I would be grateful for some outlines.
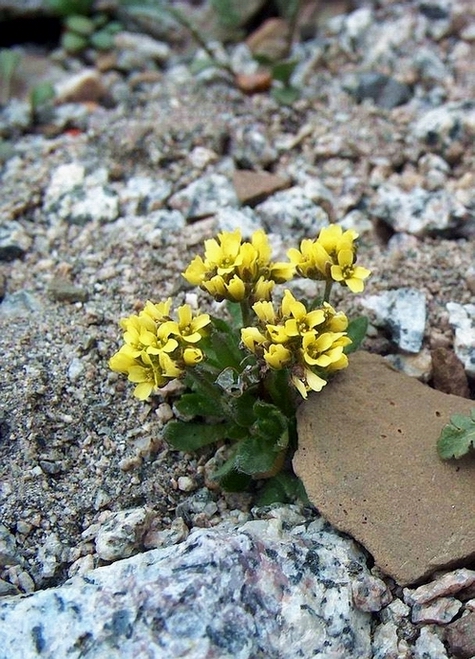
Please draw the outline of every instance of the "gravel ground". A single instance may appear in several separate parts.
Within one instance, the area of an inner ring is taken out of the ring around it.
[[[195,79],[178,59],[159,72],[159,83],[136,85],[131,75],[106,74],[104,80],[115,100],[111,107],[91,106],[75,126],[46,134],[46,128],[3,129],[15,151],[3,164],[0,212],[6,227],[14,222],[26,243],[15,259],[10,252],[0,263],[2,382],[0,404],[0,498],[5,532],[16,540],[15,561],[0,571],[2,589],[7,593],[12,585],[25,592],[63,582],[81,557],[92,556],[94,565],[100,564],[90,531],[116,511],[147,506],[153,513],[155,531],[170,527],[178,506],[204,490],[211,450],[193,456],[170,450],[160,437],[161,428],[172,413],[169,403],[159,398],[145,404],[132,398],[129,384],[108,370],[107,361],[119,345],[118,320],[139,308],[142,301],[173,296],[178,303],[194,299],[180,273],[216,228],[214,212],[203,218],[189,218],[183,227],[160,228],[152,219],[154,210],[173,209],[172,195],[207,172],[231,176],[234,167],[265,169],[299,185],[311,178],[320,180],[329,192],[332,220],[356,212],[361,232],[360,262],[374,271],[365,295],[409,285],[425,292],[429,303],[424,347],[454,341],[445,306],[446,302],[470,303],[474,295],[473,123],[448,145],[440,142],[433,148],[415,135],[414,122],[432,108],[472,98],[474,41],[460,36],[466,24],[435,37],[434,21],[417,13],[417,3],[374,3],[373,24],[392,29],[408,15],[414,23],[398,54],[374,67],[413,86],[414,94],[410,103],[387,109],[367,100],[359,104],[345,90],[345,76],[357,72],[366,59],[364,41],[356,34],[354,52],[345,51],[334,30],[328,30],[329,52],[312,63],[309,44],[302,50],[306,81],[303,96],[290,107],[278,105],[268,94],[246,96],[220,76]],[[378,188],[389,183],[403,193],[419,186],[427,190],[447,189],[467,203],[463,223],[436,231],[425,228],[416,236],[393,227],[376,213]],[[57,168],[73,162],[85,165],[82,183],[119,201],[114,217],[100,216],[101,199],[86,218],[71,220],[71,214],[61,209],[61,196],[51,188]],[[188,515],[189,525],[206,526],[250,510],[251,497],[210,491],[211,512]],[[272,238],[280,257],[308,233],[304,226],[271,228]],[[414,63],[422,45],[440,59],[449,74],[430,81]],[[423,155],[442,157],[448,168],[442,183],[433,189]],[[137,192],[137,177],[149,177],[165,188],[162,201]],[[262,135],[273,155],[257,154],[239,136],[244,129]],[[385,333],[374,328],[366,347],[378,352],[396,352]],[[361,311],[360,299],[339,295],[349,313]],[[201,147],[208,150],[209,163],[197,162]],[[466,105],[458,113],[469,116],[473,106]],[[199,294],[198,302],[205,311],[209,305]],[[465,3],[456,4],[461,16]]]

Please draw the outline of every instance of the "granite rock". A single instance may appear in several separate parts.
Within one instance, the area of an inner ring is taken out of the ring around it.
[[[350,367],[338,374],[330,384],[300,407],[298,413],[299,448],[294,458],[294,468],[303,481],[310,499],[324,516],[337,528],[352,535],[373,555],[376,565],[402,585],[414,583],[438,570],[475,558],[475,522],[471,513],[475,464],[471,459],[443,463],[437,456],[436,442],[442,428],[454,413],[468,414],[473,406],[472,401],[436,391],[405,375],[392,370],[381,357],[359,351],[350,358]]]
[[[461,659],[469,659],[475,656],[475,612],[471,612],[448,625],[446,638],[450,649],[455,655]]]
[[[73,657],[88,659],[134,659],[138,657],[205,657],[250,659],[254,657],[269,657],[310,659],[317,656],[369,659],[371,655],[371,616],[352,607],[349,587],[350,575],[355,569],[366,572],[364,557],[352,540],[341,536],[320,519],[285,530],[281,520],[273,518],[253,532],[252,524],[247,530],[203,529],[192,532],[186,541],[175,547],[156,549],[73,578],[61,587],[38,592],[27,598],[13,597],[0,603],[0,645],[9,659]]]
[[[15,259],[20,258],[28,251],[33,241],[18,221],[5,221],[0,226],[0,261],[11,261]]]
[[[183,213],[187,220],[194,220],[215,214],[221,208],[225,206],[238,207],[238,200],[232,183],[223,174],[209,174],[202,176],[174,194],[168,201],[170,207]]]
[[[376,317],[376,322],[387,328],[390,332],[393,340],[401,350],[411,353],[418,353],[421,349],[424,336],[426,317],[426,298],[424,293],[416,289],[406,287],[387,291],[380,294],[368,296],[362,299],[362,305],[367,309],[373,311]]]
[[[419,236],[443,233],[462,226],[467,215],[467,209],[452,193],[446,190],[426,190],[417,186],[409,191],[404,191],[394,184],[388,183],[379,187],[371,208],[372,214],[387,224],[396,232],[403,232]]]
[[[456,355],[463,365],[468,376],[475,377],[475,304],[468,304],[464,305],[456,303],[450,302],[446,306],[449,316],[449,322],[455,331],[454,350]]]
[[[314,203],[307,193],[306,189],[300,186],[295,187],[275,193],[272,197],[257,205],[255,209],[265,228],[269,231],[286,235],[292,230],[299,236],[317,235],[320,229],[327,225],[329,221],[328,213],[320,206]]]

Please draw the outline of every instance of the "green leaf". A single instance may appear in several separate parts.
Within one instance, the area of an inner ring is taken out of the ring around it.
[[[239,348],[239,339],[236,337],[234,332],[226,334],[219,332],[213,332],[211,336],[211,344],[217,359],[222,368],[231,367],[238,368],[244,356],[244,355]]]
[[[64,22],[66,29],[78,35],[86,37],[91,35],[94,31],[96,27],[93,21],[85,16],[81,15],[74,14],[67,17]]]
[[[443,428],[437,443],[437,447],[439,455],[442,459],[460,458],[468,453],[475,448],[475,407],[469,416],[458,414],[452,416],[449,423]]]
[[[269,471],[273,466],[277,456],[277,450],[274,441],[260,437],[254,436],[243,440],[238,444],[235,456],[235,464],[238,471],[251,475],[263,473]]]
[[[44,81],[37,84],[31,89],[30,96],[30,101],[33,111],[36,111],[40,108],[45,105],[55,97],[55,91],[52,83]]]
[[[211,68],[216,68],[216,62],[210,58],[203,58],[201,59],[193,60],[189,67],[192,74],[196,75],[202,72]]]
[[[368,318],[365,316],[360,316],[350,321],[347,329],[347,333],[349,337],[352,341],[352,343],[345,347],[344,352],[347,354],[354,352],[360,347],[365,338],[368,326]]]
[[[288,418],[274,405],[259,400],[254,403],[253,410],[257,418],[251,430],[254,436],[261,438],[265,441],[270,441],[276,448],[272,450],[279,450],[287,447],[289,439],[288,427],[289,425]]]
[[[198,393],[184,393],[175,405],[177,409],[181,414],[189,416],[218,417],[222,415],[221,405],[216,403],[216,398],[212,398],[206,395],[202,395]]]
[[[88,15],[92,9],[93,0],[47,0],[47,4],[53,12],[61,16],[66,16],[74,14]]]
[[[6,80],[10,80],[21,61],[21,54],[15,50],[9,49],[2,49],[0,52],[0,73],[2,77]]]
[[[240,330],[242,326],[242,313],[240,303],[232,302],[228,300],[226,303],[226,308],[228,312],[231,319],[230,324],[228,326],[230,330]],[[222,323],[221,319],[214,319],[213,317],[213,322],[220,320]]]
[[[289,86],[288,84],[292,74],[298,64],[297,60],[289,60],[276,63],[272,68],[271,74],[273,79],[282,82],[284,86],[284,88]]]
[[[217,14],[219,23],[224,27],[231,28],[239,27],[241,20],[241,15],[236,9],[236,4],[234,0],[211,0],[211,5]]]
[[[167,442],[173,446],[173,448],[183,451],[193,451],[210,444],[226,439],[229,434],[229,424],[225,423],[213,424],[209,424],[194,422],[171,421],[165,426],[163,435]]]
[[[273,503],[292,503],[296,501],[300,501],[306,505],[310,503],[303,484],[293,473],[281,473],[265,481],[263,486],[256,500],[256,505],[259,506],[271,505]]]
[[[271,93],[272,97],[278,102],[283,105],[290,105],[300,98],[300,90],[296,88],[289,86],[283,87],[276,87],[272,88]]]

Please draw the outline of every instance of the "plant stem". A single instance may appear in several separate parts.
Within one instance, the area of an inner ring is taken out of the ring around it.
[[[165,10],[169,12],[176,20],[188,30],[193,38],[207,54],[216,65],[229,73],[234,78],[235,74],[232,68],[227,63],[219,61],[216,56],[208,45],[205,40],[199,32],[182,12],[173,6],[165,6]]]
[[[250,308],[247,300],[244,300],[240,302],[241,313],[242,317],[242,327],[248,327],[251,323],[251,310]]]
[[[329,302],[331,291],[333,284],[333,280],[329,279],[327,279],[325,283],[325,287],[323,299],[324,302]]]

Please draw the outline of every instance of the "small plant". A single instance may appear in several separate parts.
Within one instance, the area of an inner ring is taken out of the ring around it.
[[[451,417],[449,424],[445,425],[438,440],[437,446],[438,452],[440,457],[445,460],[454,458],[458,459],[471,452],[475,449],[475,407],[471,412],[470,416],[466,416],[461,414],[456,414]]]
[[[229,320],[194,312],[186,303],[173,312],[171,299],[154,304],[148,300],[141,313],[121,320],[124,344],[110,359],[110,369],[126,375],[135,385],[134,395],[143,400],[156,393],[170,380],[182,378],[187,388],[175,405],[178,419],[169,422],[164,429],[164,437],[177,450],[192,451],[216,442],[232,441],[229,459],[214,474],[226,490],[246,489],[257,479],[273,477],[265,492],[266,498],[289,495],[289,483],[285,474],[279,474],[297,445],[295,414],[299,400],[306,399],[310,391],[320,392],[332,375],[348,365],[348,354],[358,347],[365,335],[367,322],[364,317],[350,322],[344,313],[333,308],[329,301],[332,286],[336,282],[356,293],[362,291],[370,270],[356,264],[356,232],[333,224],[321,230],[317,239],[302,239],[299,249],[289,249],[287,262],[273,262],[267,235],[261,230],[254,233],[249,241],[243,241],[239,230],[222,233],[204,243],[204,256],[195,256],[183,274],[186,281],[206,291],[214,300],[228,302]],[[276,286],[284,284],[296,276],[323,282],[323,294],[310,303],[296,299],[287,287],[276,302]]]
[[[21,54],[15,50],[9,49],[0,49],[0,70],[1,90],[0,101],[2,104],[7,103],[10,98],[12,81],[15,73],[21,61]]]
[[[123,28],[117,21],[111,21],[106,13],[92,13],[93,7],[93,0],[48,0],[49,5],[53,12],[63,18],[63,33],[61,39],[61,45],[69,54],[77,54],[83,52],[86,48],[90,47],[96,50],[111,50],[114,46],[114,35]]]

